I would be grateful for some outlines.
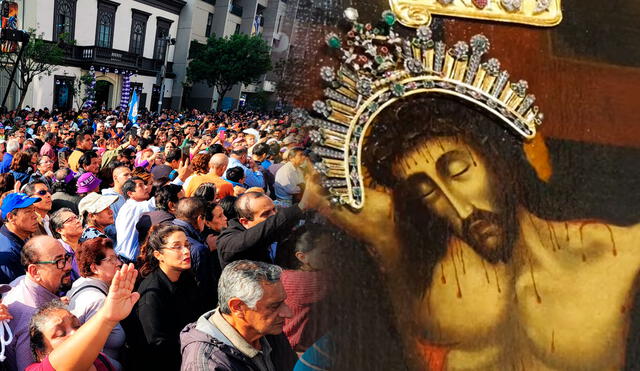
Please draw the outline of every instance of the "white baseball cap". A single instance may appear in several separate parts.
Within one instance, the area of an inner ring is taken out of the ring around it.
[[[79,203],[78,207],[81,218],[85,212],[90,213],[98,213],[104,210],[118,200],[118,195],[102,195],[96,192],[87,194]]]

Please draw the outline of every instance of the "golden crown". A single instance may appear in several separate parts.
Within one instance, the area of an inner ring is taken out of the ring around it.
[[[361,209],[365,201],[361,155],[365,134],[378,113],[396,101],[412,95],[429,93],[451,95],[477,105],[494,115],[525,140],[533,138],[536,133],[536,127],[542,123],[543,115],[534,104],[535,96],[527,93],[528,83],[523,80],[511,82],[507,70],[501,70],[499,61],[494,58],[482,61],[490,46],[489,40],[482,34],[473,36],[468,44],[461,40],[448,49],[444,42],[432,40],[432,31],[426,26],[419,27],[412,39],[402,38],[392,30],[398,19],[392,11],[382,12],[382,21],[375,25],[358,23],[358,10],[348,7],[344,12],[345,18],[353,24],[344,41],[335,33],[328,34],[325,39],[328,46],[342,53],[342,63],[338,69],[326,66],[321,68],[321,77],[328,85],[324,90],[325,100],[318,100],[313,103],[313,109],[321,118],[313,117],[305,111],[296,111],[295,116],[303,125],[313,127],[310,135],[314,144],[312,150],[323,159],[314,166],[323,175],[322,184],[330,192],[331,202]]]

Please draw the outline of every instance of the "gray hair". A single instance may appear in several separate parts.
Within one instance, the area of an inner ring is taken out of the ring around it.
[[[49,321],[49,317],[52,312],[59,310],[68,310],[67,306],[59,299],[54,299],[41,306],[31,318],[29,326],[30,346],[34,359],[40,360],[46,347],[44,339],[43,330],[44,325]]]
[[[7,141],[6,150],[9,153],[14,154],[18,152],[20,148],[20,145],[17,139],[11,139]]]
[[[69,212],[77,216],[74,211],[69,208],[61,208],[55,212],[50,216],[49,223],[50,230],[53,237],[60,240],[61,236],[57,230],[63,228],[65,220],[62,215]]]
[[[263,296],[264,292],[261,283],[272,284],[279,281],[282,269],[275,265],[265,263],[246,260],[240,260],[231,263],[225,267],[221,275],[218,285],[218,297],[220,312],[224,314],[230,314],[231,311],[228,305],[228,301],[233,298],[238,298],[250,308],[254,310],[257,303]]]

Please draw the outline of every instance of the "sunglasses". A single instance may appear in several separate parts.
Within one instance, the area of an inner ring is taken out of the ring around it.
[[[50,193],[48,190],[41,190],[36,192],[33,194],[35,195],[43,196]]]

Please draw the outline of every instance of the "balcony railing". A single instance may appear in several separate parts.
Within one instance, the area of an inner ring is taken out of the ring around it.
[[[240,17],[242,17],[243,11],[243,7],[232,3],[229,12],[230,10],[230,13]]]
[[[151,73],[160,71],[162,64],[161,60],[146,58],[136,54],[126,51],[119,50],[95,46],[87,46],[63,45],[62,47],[65,51],[65,57],[68,63],[83,64],[101,64],[109,66],[131,69],[143,72]]]

